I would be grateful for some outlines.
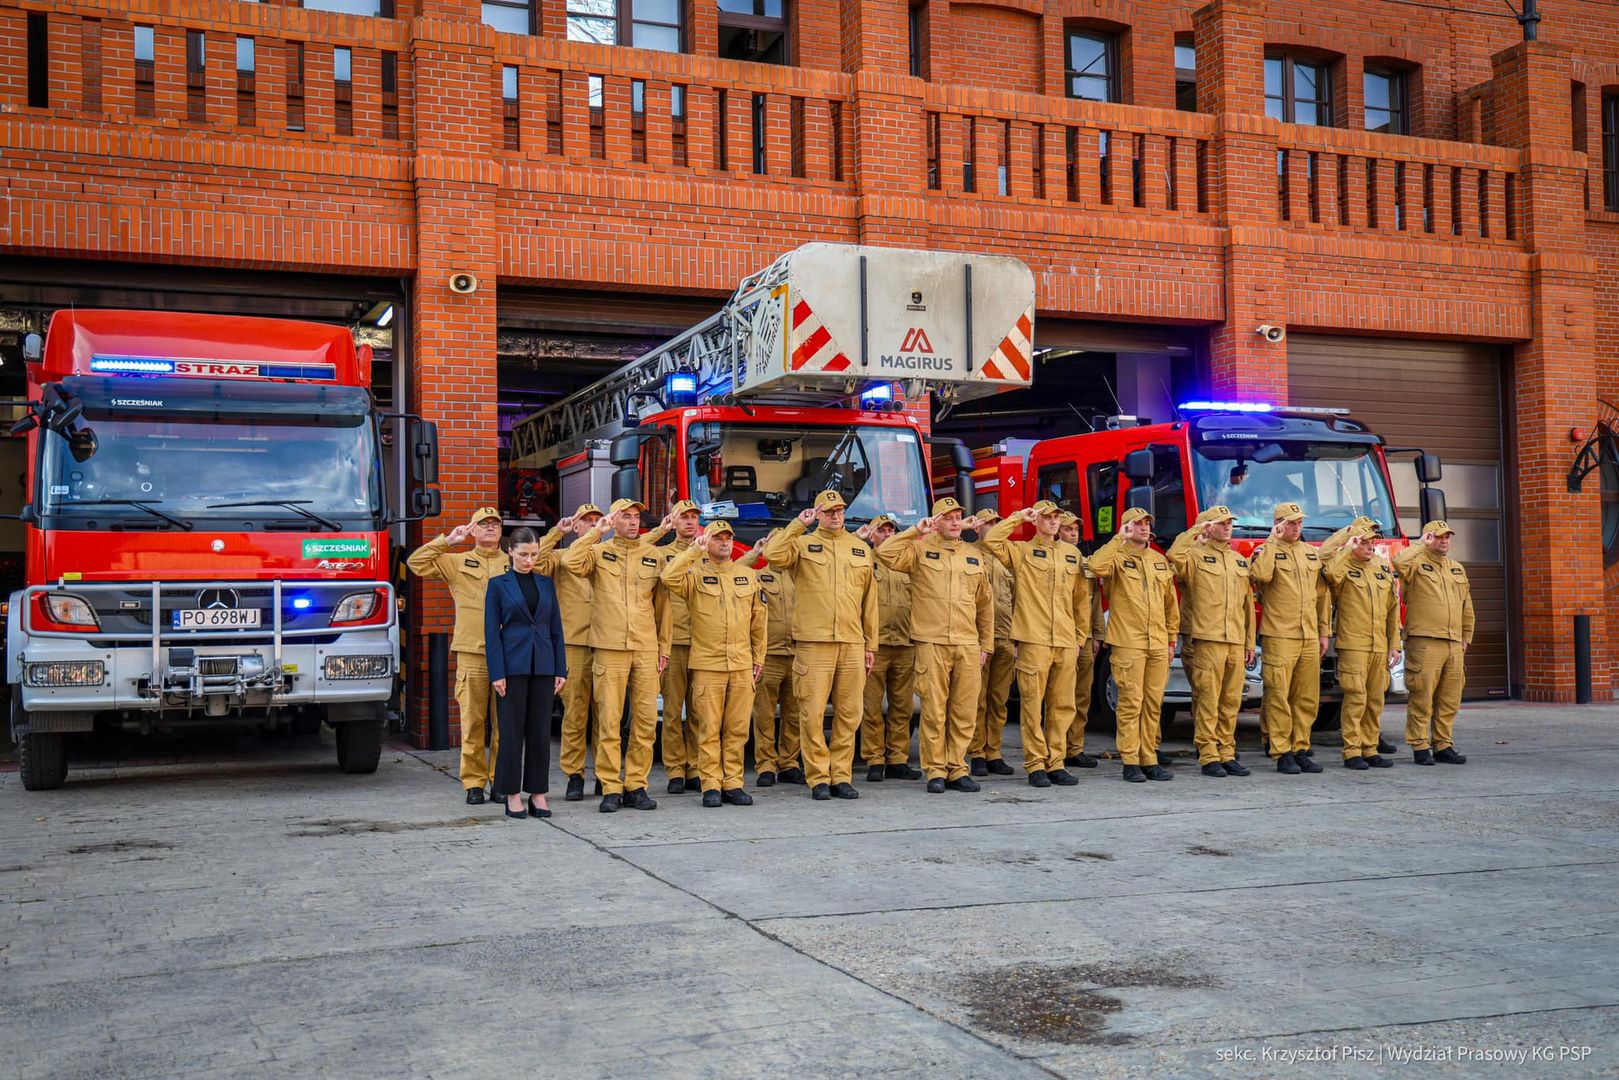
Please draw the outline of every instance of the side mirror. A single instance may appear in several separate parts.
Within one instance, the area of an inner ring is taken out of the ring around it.
[[[972,452],[962,441],[955,441],[950,446],[950,457],[953,465],[960,473],[969,472],[976,468],[976,462]]]
[[[1154,500],[1155,491],[1151,487],[1143,484],[1136,484],[1127,490],[1124,501],[1126,509],[1144,509],[1156,519]]]
[[[970,517],[975,511],[975,484],[970,472],[963,470],[958,470],[955,482],[955,498],[962,508],[964,517]]]
[[[436,423],[413,419],[410,423],[411,473],[414,481],[421,484],[434,484],[438,483],[439,447]]]
[[[613,437],[609,447],[609,457],[610,463],[621,468],[638,465],[642,439],[640,435],[635,433],[626,433]]]
[[[1128,453],[1123,457],[1122,470],[1126,477],[1136,484],[1150,484],[1155,477],[1156,469],[1151,451],[1147,449],[1138,449]]]
[[[442,499],[440,491],[435,488],[417,489],[412,494],[412,508],[413,514],[421,518],[430,518],[439,516],[442,511]]]
[[[1447,516],[1444,492],[1438,488],[1425,486],[1420,490],[1419,501],[1422,523],[1444,520]]]
[[[97,436],[92,428],[85,426],[77,429],[68,436],[67,440],[70,453],[76,463],[84,463],[94,456],[98,448]]]
[[[43,351],[43,338],[37,333],[30,333],[24,336],[22,352],[25,362],[37,362],[42,359]]]
[[[641,475],[639,467],[634,464],[620,466],[613,474],[611,484],[611,494],[614,501],[621,499],[632,499],[639,500],[641,496]]]
[[[1436,454],[1423,452],[1417,455],[1415,462],[1417,477],[1420,483],[1425,485],[1439,482],[1442,478],[1442,467],[1440,457]],[[1434,518],[1427,518],[1424,520],[1437,520]]]

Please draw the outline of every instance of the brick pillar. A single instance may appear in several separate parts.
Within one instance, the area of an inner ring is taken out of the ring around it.
[[[1592,617],[1594,694],[1597,701],[1612,701],[1613,656],[1604,603],[1599,481],[1593,474],[1579,494],[1567,492],[1565,478],[1576,449],[1568,434],[1574,426],[1589,428],[1597,413],[1598,372],[1595,357],[1596,264],[1587,247],[1583,216],[1569,210],[1581,206],[1585,159],[1573,150],[1569,108],[1570,50],[1542,42],[1522,42],[1493,56],[1492,104],[1497,142],[1527,151],[1518,184],[1522,237],[1532,252],[1531,301],[1536,337],[1515,348],[1512,381],[1516,476],[1513,503],[1533,510],[1515,515],[1521,569],[1518,580],[1523,638],[1520,678],[1528,700],[1571,702],[1575,696],[1573,617],[1582,613]]]

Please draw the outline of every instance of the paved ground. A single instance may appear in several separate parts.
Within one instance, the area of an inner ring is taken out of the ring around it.
[[[559,799],[551,824],[507,822],[496,809],[462,806],[451,755],[391,750],[375,778],[338,775],[328,743],[248,743],[158,764],[76,771],[61,792],[23,793],[13,770],[0,777],[0,1075],[42,1077],[538,1075],[571,1077],[817,1075],[1071,1076],[1402,1075],[1619,1076],[1619,708],[1469,707],[1460,728],[1469,766],[1350,774],[1325,747],[1323,776],[1206,780],[1187,768],[1173,784],[1124,785],[1110,762],[1071,789],[1032,790],[1019,778],[993,778],[982,794],[929,796],[916,784],[863,784],[859,803],[812,803],[802,787],[762,791],[754,808],[701,809],[695,796],[662,797],[658,812],[608,815]]]

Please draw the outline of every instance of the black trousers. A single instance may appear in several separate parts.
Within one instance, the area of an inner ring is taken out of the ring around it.
[[[498,717],[500,740],[493,783],[494,789],[504,795],[520,793],[543,794],[549,791],[550,730],[555,684],[554,675],[514,675],[508,677],[506,694],[498,699]]]

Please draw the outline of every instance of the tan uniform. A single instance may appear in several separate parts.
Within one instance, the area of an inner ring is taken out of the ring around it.
[[[969,759],[1002,760],[1003,733],[1007,722],[1009,693],[1015,676],[1017,652],[1011,636],[1012,619],[1015,608],[1015,584],[1012,571],[988,554],[981,541],[978,546],[985,551],[994,602],[994,648],[982,672],[974,731],[969,746]]]
[[[875,653],[878,645],[878,607],[872,572],[874,561],[870,547],[843,529],[834,533],[820,529],[808,536],[803,522],[796,519],[777,533],[761,552],[773,569],[794,575],[795,595],[793,626],[795,653],[792,672],[800,710],[800,746],[808,785],[851,783],[854,744],[861,716],[865,678],[865,653]],[[834,715],[830,749],[822,726],[827,701],[833,701]]]
[[[799,712],[792,674],[794,647],[791,631],[794,595],[793,577],[767,568],[757,573],[763,600],[767,608],[767,651],[762,673],[756,685],[753,716],[755,768],[758,772],[776,774],[799,765]],[[777,718],[778,700],[780,705],[779,730]]]
[[[762,668],[767,649],[767,606],[761,596],[757,572],[738,561],[715,562],[699,548],[689,545],[661,571],[661,580],[673,599],[679,599],[688,610],[693,704],[699,736],[699,771],[702,790],[741,790],[749,723],[753,708],[755,668]]]
[[[664,615],[670,624],[669,662],[661,678],[662,710],[661,754],[668,779],[687,778],[695,785],[699,778],[698,746],[699,740],[697,729],[686,721],[691,712],[691,680],[688,674],[690,649],[692,640],[691,621],[686,602],[679,595],[670,594]],[[691,541],[678,538],[657,550],[665,568],[674,562],[679,555],[692,547]]]
[[[1475,629],[1475,615],[1465,568],[1455,560],[1434,553],[1418,543],[1397,554],[1394,563],[1401,580],[1406,608],[1405,643],[1406,647],[1405,672],[1409,699],[1406,738],[1413,751],[1430,749],[1436,752],[1453,746],[1453,725],[1465,684],[1465,647],[1471,644]]]
[[[862,753],[869,765],[901,765],[909,762],[910,728],[914,702],[914,673],[915,651],[911,634],[911,584],[908,575],[879,565],[874,571],[877,586],[879,617],[879,647],[865,686],[864,713],[861,731]],[[883,710],[885,694],[888,704],[886,721]]]
[[[1334,630],[1339,684],[1343,693],[1341,720],[1344,759],[1376,756],[1381,713],[1390,681],[1388,652],[1399,648],[1399,600],[1396,571],[1380,554],[1362,562],[1348,550],[1342,550],[1325,564],[1322,572],[1334,596],[1335,623]]]
[[[560,564],[565,550],[560,546],[567,533],[554,527],[540,542],[541,555],[535,571],[553,578],[563,623],[569,676],[562,690],[563,716],[559,763],[565,776],[581,775],[585,769],[593,690],[592,651],[588,643],[591,614],[592,587],[589,580],[562,571]]]
[[[645,788],[650,770],[657,725],[658,659],[670,645],[659,637],[666,624],[662,611],[666,602],[658,577],[663,563],[653,545],[663,531],[657,529],[635,540],[618,537],[602,544],[600,532],[587,532],[566,551],[561,560],[564,570],[588,580],[593,588],[588,643],[593,650],[592,673],[597,726],[595,772],[604,794],[620,794]],[[622,746],[621,721],[628,691],[631,730],[627,749]]]
[[[1102,604],[1102,589],[1087,566],[1084,573],[1084,586],[1091,612],[1089,621],[1091,640],[1080,649],[1076,661],[1075,698],[1075,719],[1069,730],[1066,741],[1068,757],[1072,758],[1084,752],[1084,740],[1090,706],[1093,697],[1096,660],[1105,625]]]
[[[1182,629],[1190,639],[1190,656],[1182,655],[1193,694],[1194,736],[1201,766],[1235,760],[1235,731],[1245,676],[1245,654],[1255,647],[1256,620],[1248,560],[1220,541],[1197,543],[1198,527],[1184,531],[1172,544],[1167,555],[1184,587]]]
[[[1027,772],[1062,770],[1068,733],[1074,721],[1074,692],[1078,649],[1089,646],[1090,593],[1084,574],[1084,558],[1076,546],[1039,536],[1017,543],[1009,538],[1022,521],[1007,520],[990,527],[981,544],[1014,578],[1017,597],[1010,634],[1017,645],[1016,668],[1020,699],[1020,724]]]
[[[922,695],[922,714],[919,735],[922,768],[929,780],[942,778],[948,781],[967,775],[965,760],[975,723],[982,655],[993,648],[994,606],[986,557],[979,548],[959,540],[946,540],[936,533],[922,537],[914,526],[892,537],[876,553],[883,565],[909,575],[912,587],[912,635],[916,644],[916,673]]]
[[[1110,663],[1118,692],[1117,743],[1123,764],[1149,767],[1157,765],[1162,701],[1167,680],[1173,640],[1179,632],[1181,618],[1173,571],[1166,555],[1149,547],[1136,547],[1117,535],[1088,559],[1087,566],[1106,586],[1109,609],[1105,639],[1110,648]]]
[[[478,550],[451,551],[447,537],[439,536],[409,555],[407,568],[425,580],[442,580],[449,586],[456,611],[451,647],[456,657],[455,695],[460,719],[460,779],[465,789],[482,788],[492,782],[498,746],[498,725],[493,722],[495,711],[486,663],[484,615],[488,581],[509,569],[510,561],[505,552]]]
[[[1330,633],[1331,595],[1321,576],[1321,559],[1315,547],[1305,542],[1268,539],[1251,559],[1250,574],[1259,595],[1264,691],[1262,714],[1271,758],[1310,749],[1311,731],[1319,708],[1321,664],[1320,638]]]

